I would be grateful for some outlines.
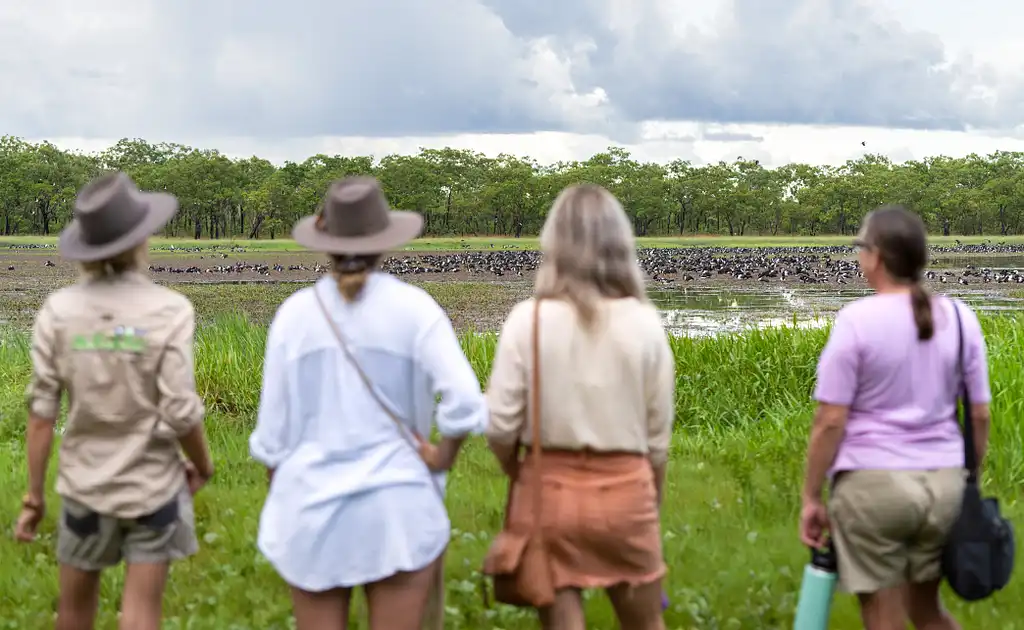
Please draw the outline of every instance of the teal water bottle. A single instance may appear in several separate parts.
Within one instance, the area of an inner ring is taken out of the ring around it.
[[[794,630],[827,630],[829,621],[832,600],[837,580],[837,559],[831,540],[823,550],[811,549],[811,561],[805,568],[794,623]]]

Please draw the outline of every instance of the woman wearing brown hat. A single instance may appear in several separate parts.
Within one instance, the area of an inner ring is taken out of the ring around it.
[[[661,553],[659,511],[674,409],[674,359],[657,310],[648,302],[629,221],[615,196],[599,186],[586,185],[569,187],[557,197],[540,236],[544,259],[536,277],[535,297],[514,307],[501,332],[487,391],[491,417],[487,431],[488,443],[512,481],[506,528],[493,547],[485,571],[505,575],[513,565],[536,578],[514,600],[537,604],[544,628],[562,630],[585,629],[581,589],[606,589],[623,628],[634,630],[662,630],[661,579],[666,570]],[[524,532],[543,541],[530,548],[545,550],[532,555],[522,551]],[[520,446],[530,444],[529,454],[520,461]]]
[[[359,585],[366,589],[372,630],[411,630],[420,628],[431,593],[442,587],[440,568],[451,531],[443,496],[445,476],[466,436],[484,430],[488,415],[479,382],[465,356],[445,312],[427,293],[375,269],[383,253],[417,237],[423,224],[420,214],[390,210],[376,179],[358,176],[331,184],[321,214],[301,220],[292,233],[298,244],[331,255],[334,272],[288,298],[275,315],[268,336],[259,415],[250,442],[251,455],[269,469],[270,487],[260,520],[258,547],[290,586],[298,630],[347,628],[351,590]],[[418,436],[429,436],[434,422],[443,438],[436,448]]]
[[[27,394],[29,409],[27,436],[29,486],[16,527],[16,537],[25,543],[33,540],[45,512],[45,477],[63,392],[70,402],[60,449],[56,490],[63,500],[57,528],[57,556],[61,566],[57,629],[91,628],[97,609],[101,571],[125,560],[127,567],[120,619],[122,628],[155,630],[160,628],[163,592],[170,562],[194,554],[198,549],[193,520],[192,495],[214,474],[203,428],[204,406],[195,389],[193,367],[194,310],[187,298],[150,280],[143,272],[150,235],[161,229],[178,210],[177,200],[169,194],[140,192],[127,174],[113,173],[90,182],[77,196],[73,219],[59,237],[61,257],[79,264],[83,278],[47,297],[34,322],[31,352],[33,371]],[[191,461],[183,460],[179,446]]]

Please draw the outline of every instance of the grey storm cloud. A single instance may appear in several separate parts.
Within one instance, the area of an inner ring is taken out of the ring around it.
[[[482,132],[501,133],[556,130],[602,133],[620,138],[635,133],[637,121],[680,119],[727,123],[807,123],[893,126],[918,128],[1009,127],[1021,122],[1017,107],[1004,101],[999,117],[992,106],[968,96],[972,88],[991,80],[979,68],[947,63],[941,40],[879,19],[856,0],[733,0],[726,17],[712,29],[679,31],[663,13],[663,0],[630,0],[628,26],[615,17],[613,0],[196,0],[13,0],[0,6],[0,132],[35,137],[144,137],[251,136],[265,138],[332,135],[397,136]],[[1005,95],[1023,96],[1018,86]]]
[[[630,119],[684,119],[713,122],[863,125],[927,129],[961,129],[968,125],[983,127],[1012,126],[1022,121],[1018,112],[1000,120],[989,105],[972,96],[972,89],[986,84],[982,70],[948,61],[941,41],[933,35],[912,31],[892,21],[882,21],[858,0],[731,0],[725,18],[712,33],[692,28],[682,34],[660,9],[661,3],[638,1],[631,8],[632,26],[619,35],[597,25],[604,1],[579,3],[595,45],[587,48],[580,45],[590,36],[569,25],[540,32],[533,26],[522,27],[524,35],[543,35],[561,42],[563,50],[588,50],[575,58],[574,75],[577,87],[601,86],[620,113]],[[511,25],[531,25],[549,17],[542,4],[517,0],[483,0]],[[565,19],[552,19],[551,24],[564,25]]]

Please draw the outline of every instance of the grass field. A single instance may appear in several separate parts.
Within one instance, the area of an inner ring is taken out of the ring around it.
[[[786,247],[848,245],[854,237],[833,235],[812,237],[798,236],[704,236],[665,237],[642,237],[637,239],[638,246],[651,248],[702,247]],[[517,238],[504,236],[487,237],[467,236],[463,237],[429,237],[416,240],[405,247],[403,251],[448,251],[464,249],[470,250],[511,248],[522,249],[538,249],[538,237]],[[292,239],[264,239],[258,240],[236,239],[189,239],[153,238],[152,245],[158,253],[172,246],[178,249],[244,247],[247,251],[272,252],[303,251]],[[945,237],[932,235],[929,240],[934,245],[953,245],[958,241],[967,244],[990,242],[995,243],[1018,244],[1024,243],[1024,236],[957,236]],[[55,245],[58,237],[28,236],[0,236],[0,247],[38,245]]]
[[[677,418],[662,522],[670,574],[666,585],[672,604],[666,616],[668,629],[746,629],[789,628],[806,553],[797,540],[797,511],[815,365],[826,331],[771,330],[703,340],[673,339],[677,367]],[[197,341],[198,385],[210,408],[207,424],[219,476],[197,497],[197,519],[203,546],[199,555],[174,567],[166,601],[167,630],[272,630],[289,628],[289,604],[284,585],[254,549],[254,539],[266,486],[264,471],[249,459],[246,442],[257,406],[265,328],[239,318],[221,319],[201,330]],[[447,560],[448,628],[513,630],[537,627],[529,614],[509,608],[483,609],[478,591],[478,568],[492,535],[499,529],[505,485],[479,437],[469,445],[451,478],[449,507],[455,530]],[[1021,327],[1012,318],[983,318],[988,339],[995,404],[991,456],[986,469],[986,489],[1001,497],[1005,511],[1020,523],[1019,487],[1024,477],[1024,429],[1020,393],[1024,380]],[[37,630],[51,627],[57,587],[52,538],[57,497],[50,496],[51,510],[38,543],[27,546],[0,537],[0,629]],[[25,487],[22,435],[25,418],[22,395],[29,369],[25,335],[8,330],[0,347],[0,500],[12,520]],[[1005,592],[986,602],[965,606],[950,595],[946,600],[965,628],[1012,630],[1024,628],[1024,587],[1019,579]],[[464,347],[482,381],[486,377],[494,349],[495,337],[464,335]],[[122,573],[114,570],[105,577],[100,629],[113,628]],[[614,629],[612,613],[602,597],[588,599],[589,628]],[[859,628],[852,598],[838,596],[831,628]]]

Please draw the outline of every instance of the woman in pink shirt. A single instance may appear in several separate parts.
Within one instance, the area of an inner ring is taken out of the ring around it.
[[[814,396],[818,403],[810,439],[800,527],[802,542],[813,547],[824,546],[826,530],[837,552],[840,588],[858,596],[866,630],[902,629],[908,619],[918,628],[933,630],[958,629],[958,624],[942,607],[939,596],[941,551],[961,507],[965,483],[964,445],[956,413],[956,395],[962,378],[970,395],[979,462],[983,459],[988,441],[990,392],[984,339],[977,316],[964,304],[929,295],[920,282],[927,258],[926,230],[920,217],[900,207],[886,206],[867,214],[856,243],[860,267],[874,294],[850,303],[839,312],[819,362]],[[959,371],[959,329],[956,308],[962,321],[964,358],[962,375]],[[826,477],[831,477],[832,487],[827,509],[822,498]]]

